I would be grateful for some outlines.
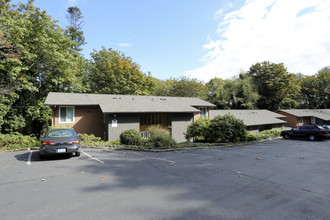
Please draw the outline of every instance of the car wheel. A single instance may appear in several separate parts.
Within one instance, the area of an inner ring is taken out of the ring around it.
[[[76,152],[75,155],[77,157],[81,156],[80,155],[80,152]]]
[[[290,136],[287,134],[285,134],[284,137],[286,139],[290,139]]]
[[[315,141],[316,139],[314,135],[310,135],[309,138],[310,141]]]

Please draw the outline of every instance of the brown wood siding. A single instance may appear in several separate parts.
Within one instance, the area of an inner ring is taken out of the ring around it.
[[[104,134],[103,133],[104,126],[103,121],[103,114],[99,106],[74,106],[74,122],[72,123],[60,123],[59,120],[59,106],[57,106],[52,108],[53,112],[52,126],[55,128],[72,128],[78,133],[94,134],[95,136],[103,138]]]
[[[280,110],[276,111],[276,113],[281,114],[287,117],[281,119],[285,121],[287,122],[286,125],[286,126],[293,127],[298,126],[298,117],[295,116],[287,113]]]

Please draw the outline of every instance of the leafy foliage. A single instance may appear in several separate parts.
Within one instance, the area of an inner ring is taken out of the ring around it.
[[[283,63],[277,64],[265,61],[264,62],[255,64],[250,67],[248,74],[252,77],[252,81],[257,88],[260,98],[258,99],[257,106],[260,109],[266,109],[274,111],[280,108],[290,108],[298,106],[298,103],[294,99],[299,91],[299,85],[297,80],[295,74],[288,73]]]
[[[196,79],[191,79],[186,77],[182,77],[177,79],[175,79],[171,78],[167,80],[164,81],[160,80],[155,80],[155,88],[152,94],[158,96],[164,96],[185,97],[197,97],[202,99],[206,99],[208,91],[207,86],[202,82]]]
[[[141,145],[142,143],[142,139],[140,134],[137,130],[133,129],[129,129],[121,133],[120,138],[120,142],[121,144],[130,145]]]
[[[6,150],[21,149],[25,149],[39,147],[40,144],[37,138],[35,137],[29,136],[25,136],[21,134],[18,133],[14,134],[1,134],[0,132],[0,150]]]
[[[163,148],[172,148],[176,146],[176,144],[174,140],[170,135],[170,132],[166,129],[165,129],[158,125],[154,126],[151,126],[147,129],[149,137],[146,141],[145,140],[144,146],[158,149]]]
[[[280,137],[281,129],[273,129],[269,130],[266,130],[259,132],[256,134],[254,134],[247,132],[246,137],[247,141],[252,141],[266,139]]]
[[[154,85],[152,77],[148,75],[143,74],[140,70],[140,66],[132,61],[131,57],[126,57],[124,53],[115,50],[103,48],[99,51],[93,50],[95,51],[91,54],[92,60],[90,76],[91,92],[96,93],[124,94],[147,95]]]
[[[76,58],[68,52],[73,43],[68,37],[63,34],[63,30],[46,13],[33,5],[33,1],[29,1],[26,5],[21,3],[18,7],[13,7],[8,4],[4,7],[1,7],[0,30],[1,41],[5,42],[5,47],[1,49],[0,71],[0,87],[3,91],[0,95],[0,106],[1,110],[0,119],[1,132],[10,132],[17,131],[27,134],[33,133],[39,135],[41,130],[47,128],[50,120],[50,108],[43,105],[44,100],[49,91],[75,91],[75,85],[79,83],[74,75],[76,70]]]
[[[225,80],[217,78],[211,79],[207,85],[209,89],[207,100],[216,105],[218,109],[255,109],[259,96],[250,76],[246,74],[241,73],[237,79],[231,80]]]
[[[217,106],[218,109],[229,109],[232,107],[230,106],[232,89],[233,82],[229,80],[225,80],[218,78],[214,78],[209,81],[208,86],[209,87],[208,100],[209,101]]]
[[[246,128],[242,120],[238,119],[235,116],[227,114],[222,116],[221,115],[217,116],[211,120],[211,123],[209,127],[209,133],[210,131],[209,140],[212,142],[238,142],[245,141],[246,139]]]
[[[193,138],[194,141],[206,141],[208,140],[209,132],[209,127],[211,123],[211,119],[207,117],[201,117],[190,125],[188,126],[187,131],[185,134],[185,138],[188,140],[192,138]]]
[[[203,118],[199,119],[193,123],[189,127],[188,125],[187,131],[185,135],[186,139],[194,138],[194,141],[200,141],[214,143],[238,142],[246,141],[246,129],[244,124],[242,120],[238,119],[232,115],[227,114],[223,116],[220,115],[211,120],[207,118]]]
[[[78,52],[82,50],[81,46],[85,44],[85,38],[83,34],[82,27],[82,23],[81,19],[83,18],[81,10],[76,6],[72,7],[69,7],[67,10],[67,19],[69,20],[70,24],[67,29],[66,32],[66,33],[68,36],[75,44],[72,45],[71,48],[73,51]]]
[[[330,67],[325,67],[319,71],[316,75],[310,76],[306,76],[301,79],[301,103],[300,107],[303,108],[307,108],[311,109],[318,108],[330,108]]]
[[[119,140],[110,142],[111,141],[104,141],[100,139],[102,138],[96,137],[92,134],[90,135],[82,133],[79,133],[79,137],[81,138],[81,146],[84,147],[109,147],[113,148],[115,147],[119,147],[120,143],[120,141]]]

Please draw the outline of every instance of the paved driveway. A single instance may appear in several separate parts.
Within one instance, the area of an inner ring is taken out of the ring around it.
[[[20,152],[0,153],[0,219],[151,219],[330,219],[330,141],[316,142],[280,139],[265,143],[242,147],[183,151],[162,153],[155,153],[124,151],[112,151],[86,148],[80,157],[56,157],[41,161],[38,158],[38,152]]]

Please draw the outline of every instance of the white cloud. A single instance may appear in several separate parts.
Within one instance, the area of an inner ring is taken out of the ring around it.
[[[67,0],[66,5],[68,7],[73,6],[77,6],[79,2],[87,3],[86,2],[88,1],[86,0]]]
[[[133,46],[133,44],[127,43],[119,43],[118,46],[123,47],[129,47]]]
[[[204,65],[197,69],[186,71],[184,75],[206,81],[214,77],[228,78],[238,74],[240,70],[248,70],[250,66],[257,62],[268,61],[279,63],[283,62],[290,72],[301,73],[310,75],[315,73],[320,69],[326,66],[330,65],[330,26],[330,2],[327,0],[247,0],[244,5],[240,9],[226,13],[223,18],[219,23],[217,32],[218,39],[213,40],[208,37],[208,43],[203,46],[207,53],[202,59]],[[223,10],[219,9],[214,17],[219,17]]]
[[[78,2],[78,0],[68,0],[68,3],[67,4],[71,6],[76,6]]]

